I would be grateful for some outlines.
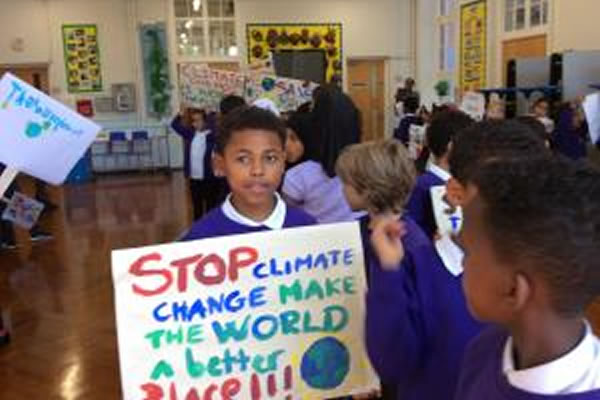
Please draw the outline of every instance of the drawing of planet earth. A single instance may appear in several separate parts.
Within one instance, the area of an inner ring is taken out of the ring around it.
[[[331,337],[327,337],[314,342],[303,356],[301,363],[301,377],[309,386],[315,389],[328,390],[333,389],[341,385],[349,372],[350,366],[350,355],[348,350],[344,344],[335,338]]]

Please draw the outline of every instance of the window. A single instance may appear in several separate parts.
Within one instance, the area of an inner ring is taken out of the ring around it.
[[[446,73],[451,73],[454,71],[455,37],[455,24],[452,18],[452,14],[455,6],[456,0],[439,0],[439,15],[437,21],[439,36],[439,45],[437,59],[438,57],[438,71]]]
[[[447,17],[451,15],[454,5],[454,0],[440,0],[440,11],[439,15],[443,17]]]
[[[238,53],[235,31],[235,5],[234,0],[174,0],[176,27],[179,54],[185,56],[236,57]]]
[[[505,31],[508,32],[532,28],[548,24],[549,4],[549,0],[505,0]]]

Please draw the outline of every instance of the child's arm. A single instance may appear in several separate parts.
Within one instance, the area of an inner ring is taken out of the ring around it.
[[[386,271],[376,266],[371,269],[371,284],[367,296],[366,339],[367,348],[370,359],[382,382],[390,384],[401,384],[410,380],[425,361],[427,343],[429,334],[432,330],[427,322],[428,316],[431,312],[423,298],[423,292],[428,292],[431,297],[432,286],[430,278],[426,276],[421,276],[419,261],[409,254],[405,257],[399,270],[395,271]]]
[[[180,136],[184,139],[188,140],[192,140],[195,134],[194,130],[189,128],[183,124],[182,119],[182,114],[178,114],[172,121],[171,126],[172,129]]]

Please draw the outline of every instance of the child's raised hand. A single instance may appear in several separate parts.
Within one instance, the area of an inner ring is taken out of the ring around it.
[[[371,223],[371,241],[382,267],[387,270],[397,270],[404,256],[404,250],[401,239],[406,232],[404,225],[398,219],[398,215],[385,215],[373,219]]]
[[[352,397],[353,400],[363,400],[376,399],[380,397],[381,395],[382,394],[378,391],[373,391],[371,392],[362,394],[354,395]]]

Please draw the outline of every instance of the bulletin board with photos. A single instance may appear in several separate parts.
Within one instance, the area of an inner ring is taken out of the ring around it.
[[[92,24],[86,24],[84,25],[63,25],[62,29],[65,61],[68,89],[69,93],[97,92],[102,91],[102,80],[100,64],[100,56],[98,40],[98,30],[96,25]]]

